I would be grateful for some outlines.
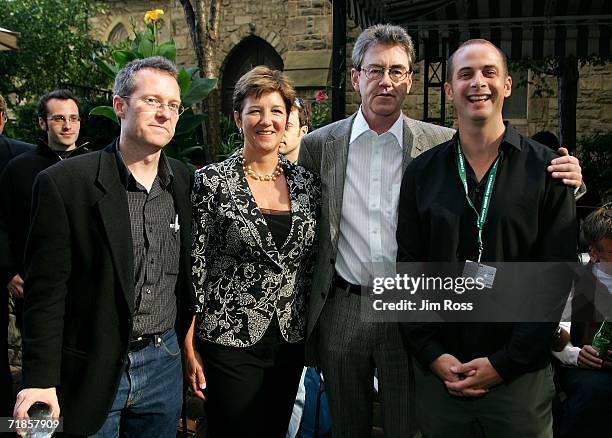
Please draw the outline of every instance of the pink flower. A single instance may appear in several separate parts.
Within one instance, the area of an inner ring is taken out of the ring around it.
[[[320,90],[316,92],[315,97],[316,102],[320,103],[321,102],[327,99],[328,96],[326,94],[323,90]]]

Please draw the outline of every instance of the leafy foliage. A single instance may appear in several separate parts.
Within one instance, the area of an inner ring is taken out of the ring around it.
[[[239,131],[232,116],[225,116],[224,114],[220,114],[221,136],[221,147],[222,157],[215,157],[219,160],[222,160],[230,156],[232,153],[243,145],[243,139],[239,132]]]
[[[587,190],[597,190],[600,198],[605,202],[612,200],[612,154],[609,147],[612,143],[612,133],[597,133],[595,135],[584,137],[578,141],[577,155],[580,159],[581,165],[585,174],[590,175],[593,183],[587,186]]]
[[[199,68],[180,68],[177,80],[181,91],[181,102],[187,109],[180,117],[177,125],[173,143],[165,147],[166,154],[182,160],[189,165],[192,153],[202,150],[201,142],[196,131],[205,120],[205,115],[194,113],[192,106],[202,101],[217,84],[217,79],[199,78]],[[135,59],[140,59],[152,56],[162,56],[174,62],[176,57],[176,46],[173,40],[161,42],[156,41],[160,24],[158,16],[163,14],[163,10],[148,11],[145,15],[146,27],[144,31],[135,33],[135,38],[122,46],[122,48],[112,51],[112,63],[99,58],[94,58],[99,71],[114,81],[116,74],[129,62]],[[99,106],[91,110],[90,115],[102,116],[119,123],[111,106]]]
[[[88,17],[102,13],[102,8],[93,0],[0,0],[1,26],[22,33],[18,40],[19,50],[7,52],[0,52],[0,93],[6,96],[12,92],[19,102],[30,101],[64,83],[94,84],[98,87],[106,87],[110,81],[96,68],[91,55],[104,56],[106,48],[103,43],[95,40],[89,35]]]
[[[313,129],[316,129],[323,126],[328,125],[331,121],[331,104],[327,93],[321,89],[315,93],[315,97],[314,101],[311,106],[312,109],[311,122]]]

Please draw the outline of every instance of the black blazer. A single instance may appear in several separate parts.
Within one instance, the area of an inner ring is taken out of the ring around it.
[[[301,166],[292,165],[284,157],[280,158],[287,181],[291,202],[291,229],[283,247],[277,248],[263,216],[251,193],[242,168],[241,150],[225,161],[205,167],[197,172],[193,192],[193,272],[197,301],[197,310],[202,312],[198,326],[198,334],[201,338],[223,345],[242,347],[253,345],[263,336],[272,318],[277,314],[281,334],[288,342],[298,342],[304,338],[306,323],[306,307],[311,287],[318,207],[320,202],[320,183],[318,177]]]
[[[0,135],[0,175],[5,167],[11,159],[20,154],[34,149],[34,145],[16,140]]]
[[[112,143],[106,149],[58,163],[39,174],[33,190],[32,224],[26,247],[26,258],[23,352],[23,381],[25,387],[57,387],[65,433],[92,434],[102,425],[115,397],[122,367],[126,361],[134,308],[134,276],[132,239],[126,191],[120,180]],[[178,316],[177,331],[180,340],[191,320],[193,299],[190,277],[190,224],[191,210],[189,201],[190,175],[185,166],[177,160],[168,159],[174,174],[172,189],[181,229],[181,248],[180,269],[176,289]]]

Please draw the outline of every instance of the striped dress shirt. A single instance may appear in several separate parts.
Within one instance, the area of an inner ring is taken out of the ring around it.
[[[395,264],[397,252],[396,236],[399,196],[402,177],[402,161],[403,117],[402,113],[388,131],[380,135],[369,128],[360,108],[353,124],[350,138],[339,230],[338,251],[335,266],[337,273],[352,284],[370,285],[372,277],[384,275],[381,267]]]

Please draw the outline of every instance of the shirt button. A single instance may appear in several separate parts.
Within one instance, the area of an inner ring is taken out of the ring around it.
[[[146,288],[145,291],[147,294],[150,294],[151,292],[150,288]]]
[[[154,259],[152,259],[154,258],[150,259],[150,264],[154,264]]]

